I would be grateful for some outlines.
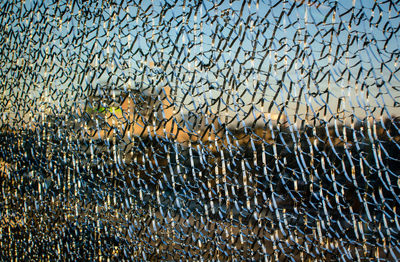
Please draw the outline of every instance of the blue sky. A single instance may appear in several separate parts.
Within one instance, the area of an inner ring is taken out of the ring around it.
[[[400,23],[396,8],[387,4],[374,5],[375,1],[326,1],[322,4],[315,4],[311,1],[296,1],[294,8],[293,1],[257,1],[242,5],[242,1],[224,2],[219,6],[211,1],[203,1],[202,5],[190,4],[180,1],[174,6],[169,6],[163,1],[144,1],[139,5],[123,2],[111,7],[104,2],[85,6],[69,5],[48,1],[40,7],[33,1],[26,1],[22,13],[18,4],[14,6],[15,15],[11,16],[10,30],[21,35],[20,40],[13,42],[17,58],[13,63],[25,61],[38,69],[39,78],[22,80],[27,84],[34,87],[36,91],[29,94],[34,100],[46,90],[46,94],[53,94],[51,101],[63,96],[66,104],[76,101],[76,94],[84,94],[88,87],[106,83],[119,86],[134,86],[148,93],[154,92],[153,88],[165,85],[172,87],[176,104],[180,110],[207,114],[205,105],[222,115],[243,119],[251,107],[258,113],[285,111],[289,118],[296,112],[302,118],[308,117],[328,118],[342,111],[344,117],[355,114],[361,118],[382,112],[373,108],[388,109],[383,115],[399,114],[398,107],[392,105],[398,100],[399,74],[395,72],[398,67],[399,32],[393,33]],[[25,19],[25,27],[16,27],[19,14]],[[42,52],[40,57],[33,55],[38,49]],[[52,26],[45,26],[44,20]],[[101,18],[93,14],[102,14]]]

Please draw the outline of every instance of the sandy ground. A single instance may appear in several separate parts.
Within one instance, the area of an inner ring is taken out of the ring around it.
[[[296,223],[293,219],[296,215],[288,211],[287,216],[292,218],[285,219],[284,214],[285,203],[277,203],[277,208],[273,210],[261,209],[254,217],[254,213],[243,216],[229,212],[221,215],[202,212],[195,212],[189,203],[164,200],[159,204],[149,201],[145,204],[141,204],[138,196],[132,194],[127,204],[126,193],[121,192],[116,188],[103,188],[93,184],[82,185],[80,190],[72,190],[78,186],[72,174],[68,174],[68,179],[58,193],[47,191],[43,180],[36,183],[38,179],[34,174],[30,176],[14,170],[13,165],[0,160],[0,178],[2,192],[0,220],[0,255],[5,258],[14,258],[42,260],[62,259],[67,256],[73,260],[98,260],[111,258],[134,260],[203,260],[237,261],[241,260],[288,261],[360,261],[377,259],[394,261],[400,259],[400,250],[396,236],[391,237],[383,236],[379,239],[373,240],[360,237],[340,237],[334,234],[328,235],[326,230],[321,232],[321,225],[317,219],[310,223]],[[152,190],[147,192],[147,198],[151,199]],[[209,205],[205,200],[198,200]]]

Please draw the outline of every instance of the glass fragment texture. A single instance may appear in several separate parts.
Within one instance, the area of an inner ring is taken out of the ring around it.
[[[5,260],[17,259],[50,260],[202,260],[329,261],[400,260],[400,177],[399,112],[400,4],[396,1],[324,1],[305,0],[267,1],[24,1],[0,1],[0,257]]]

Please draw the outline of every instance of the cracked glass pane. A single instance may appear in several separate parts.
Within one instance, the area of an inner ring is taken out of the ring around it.
[[[0,1],[0,184],[0,257],[5,259],[62,260],[66,258],[73,260],[245,260],[286,261],[321,260],[360,261],[374,259],[399,261],[400,257],[400,147],[399,3],[391,1],[356,0],[350,1],[301,0],[199,1],[108,1],[54,1]]]

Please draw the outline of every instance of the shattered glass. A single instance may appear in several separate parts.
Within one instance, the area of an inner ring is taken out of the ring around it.
[[[0,4],[0,184],[0,255],[1,259],[70,260],[250,260],[281,261],[323,260],[358,261],[370,259],[400,260],[400,157],[399,79],[400,37],[400,7],[399,2],[371,0],[335,1],[328,0],[174,1],[155,0],[149,1],[84,0],[72,1],[2,0]]]

